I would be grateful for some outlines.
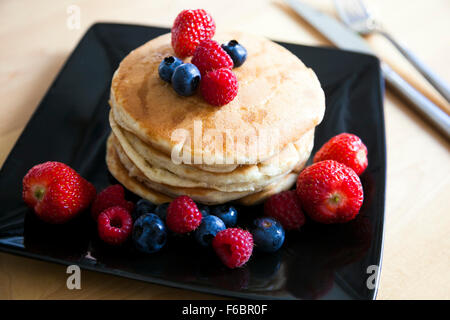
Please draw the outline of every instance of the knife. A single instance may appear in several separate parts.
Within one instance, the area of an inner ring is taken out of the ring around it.
[[[286,3],[298,14],[312,26],[338,47],[345,50],[372,55],[376,56],[374,52],[361,36],[357,34],[342,23],[331,17],[297,0],[285,0]],[[385,63],[381,61],[380,66],[384,77],[389,84],[395,89],[432,123],[444,134],[447,140],[450,140],[450,117],[443,111],[419,92],[401,77]]]

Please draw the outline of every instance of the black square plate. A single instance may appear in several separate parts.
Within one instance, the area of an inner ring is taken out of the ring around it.
[[[12,253],[67,265],[76,264],[83,268],[165,285],[243,298],[354,299],[373,299],[376,295],[382,250],[385,191],[386,157],[382,100],[383,88],[378,61],[375,57],[331,49],[281,43],[316,72],[325,91],[327,106],[324,120],[316,130],[314,153],[329,138],[344,131],[358,134],[367,145],[369,153],[369,166],[361,178],[365,192],[364,204],[356,220],[343,225],[327,226],[308,222],[300,232],[289,234],[283,247],[277,254],[266,255],[256,253],[244,268],[229,270],[222,266],[213,252],[196,249],[191,241],[170,240],[166,249],[152,255],[144,255],[135,251],[130,244],[121,249],[112,249],[102,244],[97,238],[94,224],[87,212],[64,226],[51,226],[38,221],[21,199],[21,182],[24,175],[33,165],[51,160],[64,162],[79,172],[100,190],[113,182],[105,164],[105,142],[110,130],[108,122],[108,104],[110,80],[119,63],[132,49],[169,30],[142,26],[110,24],[96,24],[89,29],[69,58],[34,114],[0,171],[0,249]],[[261,207],[240,208],[243,223],[261,213]]]

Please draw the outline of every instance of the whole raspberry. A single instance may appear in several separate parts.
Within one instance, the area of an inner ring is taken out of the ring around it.
[[[109,244],[113,245],[117,245],[123,243],[127,239],[130,234],[132,230],[132,218],[130,214],[127,210],[120,206],[115,206],[107,209],[100,214],[98,218],[98,232],[100,239]]]
[[[297,182],[297,193],[299,197],[303,208],[308,215],[315,221],[328,224],[333,223],[342,223],[352,220],[358,213],[363,202],[363,188],[359,178],[353,169],[333,160],[327,160],[313,164],[302,171],[299,176]]]
[[[200,91],[205,101],[212,105],[217,106],[222,106],[232,101],[236,96],[238,92],[238,84],[237,79],[233,72],[226,68],[223,68],[209,72],[201,81]]]
[[[253,238],[251,233],[245,230],[238,228],[228,228],[217,233],[212,242],[213,247],[217,255],[226,266],[230,268],[235,268],[243,266],[251,257],[253,249]]]
[[[79,175],[76,171],[65,164],[58,162],[47,162],[37,165],[30,169],[23,179],[23,187],[22,196],[24,201],[29,207],[33,208],[37,216],[44,221],[57,224],[66,222],[88,207],[96,195],[96,191],[94,186]]]
[[[117,184],[116,185],[112,185],[106,188],[98,194],[93,203],[91,207],[91,213],[94,220],[98,220],[97,219],[101,212],[108,208],[115,206],[120,206],[124,208],[130,213],[134,209],[134,205],[131,201],[126,201],[124,197],[125,193],[124,189],[121,185]]]
[[[283,227],[287,230],[291,230],[298,229],[304,225],[305,221],[305,216],[302,210],[301,205],[295,190],[289,190],[276,194],[272,196],[265,202],[264,207],[264,211],[265,215],[273,218],[280,222]]]
[[[186,196],[179,196],[171,202],[167,210],[166,223],[169,229],[177,233],[182,234],[190,232],[196,229],[200,225],[202,218],[202,216],[195,203],[190,197]]]
[[[368,161],[367,156],[368,152],[367,148],[357,135],[346,133],[342,133],[332,138],[321,147],[314,157],[314,163],[326,160],[334,160],[343,164],[351,168],[359,175],[361,175],[368,165]]]
[[[203,78],[208,72],[218,69],[223,68],[227,68],[231,70],[233,67],[233,61],[227,52],[221,47],[219,43],[213,40],[204,40],[200,42],[197,48],[196,48],[191,61],[199,70]]]
[[[194,51],[199,44],[201,40],[211,39],[214,36],[216,27],[215,23],[210,14],[208,14],[204,9],[199,9],[195,10],[184,10],[178,14],[172,27],[171,34],[171,43],[176,55],[180,58],[184,58],[193,55]]]

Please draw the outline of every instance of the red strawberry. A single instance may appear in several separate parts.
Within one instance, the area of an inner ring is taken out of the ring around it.
[[[359,175],[361,175],[368,165],[367,153],[368,154],[367,148],[358,136],[347,133],[342,133],[332,138],[321,147],[314,157],[314,163],[326,160],[333,160],[342,163],[351,168]]]
[[[168,228],[174,232],[182,234],[190,232],[196,229],[200,225],[202,218],[202,216],[196,204],[190,197],[186,196],[179,196],[172,201],[167,209],[166,222]]]
[[[213,40],[204,40],[200,42],[197,48],[196,48],[191,61],[199,70],[203,78],[208,72],[218,69],[223,68],[227,68],[231,70],[233,67],[233,61],[226,51],[221,47],[219,43]]]
[[[120,206],[115,206],[107,209],[100,214],[98,218],[98,233],[100,238],[105,242],[112,245],[117,245],[123,243],[129,236],[132,230],[132,218],[130,214],[127,210]]]
[[[28,206],[33,208],[38,217],[47,222],[52,223],[63,223],[69,220],[88,207],[96,195],[96,191],[94,186],[83,178],[74,170],[65,164],[58,162],[46,162],[37,165],[30,169],[23,179],[23,191],[22,195],[23,199]]]
[[[232,101],[236,96],[238,92],[238,84],[237,79],[233,72],[225,67],[220,69],[209,72],[206,76],[202,78],[200,86],[200,91],[205,101],[212,105],[217,106],[222,106]]]
[[[217,255],[226,266],[230,268],[235,268],[243,266],[250,258],[253,250],[253,237],[251,233],[239,228],[228,228],[217,233],[212,242],[213,247]]]
[[[352,220],[358,213],[363,202],[363,190],[362,185],[358,176],[352,169],[342,164],[332,160],[327,160],[313,164],[302,171],[299,176],[297,182],[297,193],[299,197],[303,208],[308,215],[315,221],[328,224],[333,223],[342,223]]]
[[[91,207],[91,212],[92,216],[96,221],[101,212],[108,208],[115,206],[120,206],[124,208],[130,213],[134,209],[134,205],[131,201],[126,201],[124,197],[125,193],[124,189],[121,185],[117,184],[116,185],[112,185],[106,188],[98,194],[93,203]]]
[[[301,205],[295,190],[288,190],[272,196],[265,202],[264,207],[264,211],[265,215],[273,218],[279,221],[286,230],[291,230],[298,229],[305,224],[305,216],[302,210]]]
[[[196,10],[184,10],[178,14],[174,22],[171,32],[171,42],[176,55],[180,58],[184,58],[193,55],[194,51],[199,44],[201,40],[211,39],[214,36],[216,27],[215,23],[211,16],[204,9],[198,9]]]

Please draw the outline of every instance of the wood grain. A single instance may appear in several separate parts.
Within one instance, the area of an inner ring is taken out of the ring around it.
[[[264,0],[194,1],[118,1],[103,0],[51,1],[21,1],[5,0],[0,2],[0,40],[4,45],[0,53],[0,93],[3,101],[0,110],[0,165],[4,161],[28,120],[69,54],[90,25],[98,21],[108,21],[163,26],[169,26],[178,12],[186,7],[207,9],[214,17],[219,29],[240,29],[278,40],[310,45],[331,45],[324,38],[279,1]],[[385,102],[388,166],[384,257],[378,299],[450,299],[450,239],[448,235],[450,228],[450,145],[394,94],[387,92]],[[66,277],[65,268],[58,265],[0,253],[0,299],[182,299],[215,298],[215,296],[144,283],[87,271],[83,271],[82,290],[68,290],[65,285]],[[423,1],[419,0],[372,0],[367,2],[375,9],[386,29],[407,45],[446,81],[450,81],[450,65],[448,58],[450,20],[448,16],[450,5],[448,0]],[[368,39],[381,56],[390,59],[408,75],[413,72],[399,55],[380,40]],[[67,7],[75,2],[81,8],[81,28],[74,30],[67,28]],[[335,14],[331,0],[303,0],[330,14]]]

